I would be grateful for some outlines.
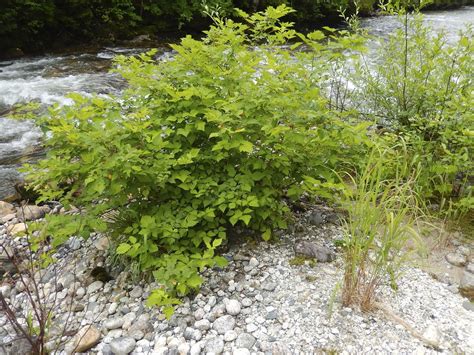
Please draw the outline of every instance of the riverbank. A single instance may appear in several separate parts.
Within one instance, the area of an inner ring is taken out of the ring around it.
[[[363,313],[356,309],[341,307],[338,289],[342,279],[343,263],[341,251],[336,246],[342,234],[335,212],[323,206],[314,206],[298,215],[294,227],[281,235],[275,242],[258,244],[242,239],[237,243],[230,243],[222,255],[230,261],[228,267],[208,270],[203,274],[205,281],[199,293],[183,300],[169,321],[157,308],[147,308],[145,300],[156,285],[134,281],[133,270],[121,268],[114,260],[111,241],[105,235],[93,234],[87,241],[73,236],[56,252],[57,264],[35,273],[40,293],[54,308],[50,331],[60,342],[50,341],[48,346],[68,355],[77,346],[77,351],[89,354],[199,354],[203,353],[226,354],[359,353],[388,353],[395,352],[425,354],[473,353],[474,306],[459,294],[458,286],[446,277],[435,279],[420,267],[405,267],[396,291],[384,286],[378,298],[383,304],[434,345],[435,349],[413,335],[403,324],[381,312]],[[19,218],[25,210],[28,219],[44,218],[45,213],[65,213],[59,205],[19,210],[0,226],[0,244],[9,246],[19,257],[27,248],[28,239],[21,235]],[[473,278],[472,244],[459,244],[462,235],[451,235],[449,247],[445,251],[439,276],[446,270],[458,269]],[[16,276],[15,282],[1,285],[0,291],[15,307],[20,324],[24,323],[29,308],[25,287]],[[0,337],[7,346],[7,353],[26,353],[29,347],[24,341],[16,340],[14,332],[3,313],[0,317]],[[295,251],[302,252],[301,245],[312,245],[332,255],[327,260],[315,261],[302,259]],[[449,253],[453,250],[464,258],[462,265],[454,265]]]
[[[199,36],[212,22],[204,13],[200,2],[177,6],[171,6],[163,4],[147,5],[142,1],[140,6],[128,1],[118,4],[96,8],[94,4],[73,4],[67,5],[53,0],[49,0],[40,6],[35,6],[23,1],[13,4],[0,5],[0,18],[3,28],[0,32],[0,61],[12,60],[29,56],[44,55],[48,53],[67,53],[81,51],[86,52],[106,46],[126,46],[132,44],[138,45],[143,40],[154,43],[176,42],[180,38],[186,35]],[[288,18],[295,23],[298,30],[305,32],[319,29],[324,26],[339,27],[343,24],[339,14],[341,3],[313,3],[304,1],[294,5],[296,12]],[[250,12],[266,8],[265,1],[254,1],[252,6],[238,1],[229,2],[216,0],[216,4],[222,16],[232,16],[234,6]],[[438,10],[451,10],[473,5],[473,0],[436,0],[424,9],[427,13]],[[359,17],[378,17],[377,2],[372,0],[359,1]],[[356,10],[352,4],[347,5],[346,16],[352,13]],[[279,1],[271,3],[277,5]],[[24,26],[17,26],[22,22]]]

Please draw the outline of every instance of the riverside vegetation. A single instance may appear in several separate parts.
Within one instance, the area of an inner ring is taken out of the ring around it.
[[[109,43],[117,39],[127,39],[142,33],[149,34],[166,31],[175,31],[184,26],[188,30],[205,28],[209,23],[201,8],[203,4],[213,7],[219,6],[222,15],[231,16],[235,7],[252,12],[261,10],[269,6],[284,4],[293,6],[297,11],[291,15],[301,25],[313,26],[321,17],[337,19],[339,8],[347,8],[353,12],[357,6],[363,14],[371,13],[377,6],[377,0],[359,0],[355,6],[350,0],[338,0],[324,1],[302,0],[294,1],[278,0],[183,0],[172,2],[164,0],[111,0],[107,1],[71,0],[43,0],[39,1],[25,0],[3,0],[0,5],[0,56],[22,52],[29,53],[54,47],[69,46],[73,43],[89,43],[95,41]],[[431,6],[438,8],[470,4],[472,0],[434,0]]]
[[[51,108],[48,115],[36,119],[45,132],[46,157],[36,165],[26,167],[30,186],[40,194],[38,202],[59,201],[66,208],[77,207],[81,215],[48,215],[44,224],[36,225],[40,238],[51,237],[53,247],[61,244],[78,231],[86,238],[93,230],[109,234],[115,245],[116,257],[162,285],[151,293],[147,303],[163,307],[169,317],[181,296],[195,292],[203,282],[199,272],[216,266],[223,267],[227,261],[219,255],[219,248],[233,229],[270,241],[276,229],[285,229],[291,221],[291,206],[301,198],[318,198],[347,208],[345,251],[347,264],[343,288],[344,302],[368,308],[378,286],[387,275],[395,282],[399,260],[396,256],[403,248],[413,219],[428,205],[439,204],[442,213],[461,214],[472,211],[472,161],[474,122],[472,111],[472,34],[460,34],[457,44],[447,44],[442,34],[433,39],[418,15],[413,17],[399,7],[402,28],[380,43],[378,62],[371,66],[363,61],[368,35],[362,31],[335,30],[329,28],[303,35],[281,19],[294,10],[283,5],[250,15],[240,11],[242,22],[226,19],[211,10],[207,11],[214,23],[201,41],[186,37],[172,47],[176,53],[172,59],[155,61],[153,52],[133,58],[117,57],[116,70],[128,81],[128,88],[121,96],[105,98],[71,95],[75,105]],[[352,68],[346,80],[335,80],[340,71],[350,60]],[[334,105],[334,92],[348,95],[347,105]],[[383,133],[373,128],[377,123],[383,125]],[[349,91],[348,81],[357,84]]]

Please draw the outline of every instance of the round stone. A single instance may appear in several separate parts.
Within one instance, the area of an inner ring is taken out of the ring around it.
[[[215,320],[213,324],[213,329],[219,333],[220,334],[224,334],[228,331],[233,329],[235,326],[235,319],[230,315],[224,315]]]
[[[235,342],[235,344],[238,348],[242,348],[251,349],[254,345],[256,341],[256,339],[253,335],[246,333],[241,333],[237,338]]]
[[[210,321],[206,319],[203,319],[196,322],[195,321],[194,327],[199,330],[204,331],[210,329],[211,325]]]
[[[204,347],[204,352],[207,353],[219,354],[223,352],[224,348],[224,342],[222,338],[220,337],[212,337],[207,340]]]
[[[241,306],[239,302],[236,300],[229,300],[225,306],[226,308],[226,312],[230,315],[235,316],[239,314],[241,310]]]
[[[130,337],[121,337],[112,340],[109,345],[113,353],[117,355],[125,355],[131,353],[134,349],[136,345],[136,340]]]
[[[111,318],[113,319],[109,319],[105,320],[104,324],[103,324],[106,329],[110,330],[114,329],[121,328],[124,322],[124,319],[122,318]]]
[[[237,337],[238,336],[236,332],[234,330],[230,330],[224,333],[224,339],[227,343],[228,342],[234,341]]]

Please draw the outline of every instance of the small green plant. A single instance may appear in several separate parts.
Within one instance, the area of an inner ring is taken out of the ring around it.
[[[416,182],[416,175],[411,177],[407,169],[410,165],[403,157],[399,157],[395,163],[392,149],[375,147],[368,158],[366,168],[356,177],[351,178],[353,186],[348,192],[348,199],[345,205],[349,216],[344,226],[345,234],[345,246],[344,251],[345,269],[342,287],[342,301],[344,306],[357,305],[364,311],[371,310],[375,302],[378,289],[387,279],[392,288],[396,288],[396,280],[399,275],[400,267],[409,254],[401,252],[409,239],[417,239],[417,234],[413,228],[418,210],[414,193],[413,187]],[[391,160],[390,172],[387,171],[387,160]]]

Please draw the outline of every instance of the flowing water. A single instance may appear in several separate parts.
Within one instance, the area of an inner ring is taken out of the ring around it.
[[[14,105],[24,103],[32,100],[47,105],[55,103],[67,104],[71,101],[66,97],[67,93],[74,92],[85,94],[97,93],[105,95],[119,92],[125,85],[118,75],[108,73],[112,58],[118,54],[133,55],[144,51],[146,49],[126,48],[105,48],[98,52],[67,55],[50,55],[33,58],[27,58],[6,62],[0,62],[0,200],[14,194],[13,186],[20,178],[17,168],[21,163],[33,159],[40,151],[39,147],[41,136],[41,131],[28,121],[12,120],[5,118],[7,112],[11,110]],[[454,39],[459,31],[469,24],[474,25],[474,7],[470,6],[455,10],[431,12],[426,14],[425,19],[436,30],[445,30],[450,39]],[[364,24],[374,35],[385,36],[400,25],[394,17],[375,17],[362,20]]]

